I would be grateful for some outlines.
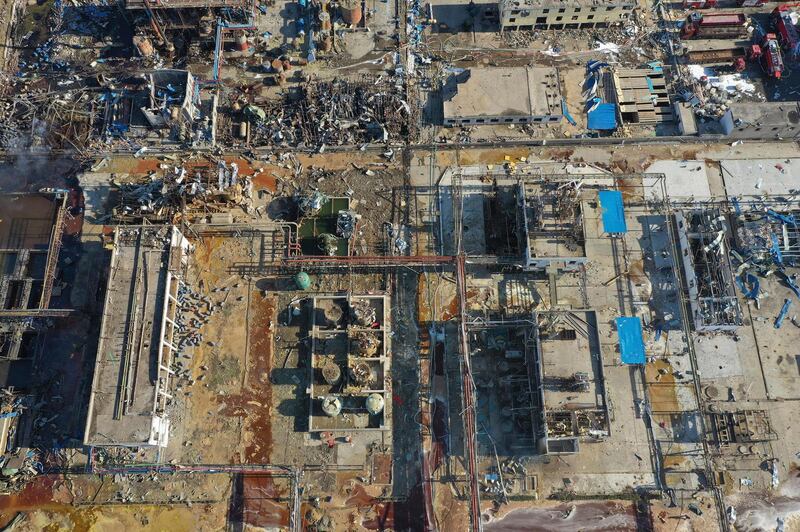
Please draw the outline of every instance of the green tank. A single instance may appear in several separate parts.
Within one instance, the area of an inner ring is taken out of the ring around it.
[[[311,280],[308,274],[304,272],[299,272],[294,276],[294,281],[299,290],[307,290],[310,286]]]

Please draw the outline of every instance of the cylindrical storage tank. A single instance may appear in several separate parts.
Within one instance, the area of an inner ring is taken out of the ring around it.
[[[133,42],[142,57],[148,57],[152,56],[155,51],[153,46],[151,40],[145,36],[137,35],[133,37]]]
[[[318,16],[320,23],[320,29],[323,31],[329,31],[331,28],[331,18],[329,13],[324,11],[320,11]]]
[[[339,7],[343,21],[351,25],[357,25],[361,20],[363,15],[361,5],[361,0],[343,0],[339,2]]]
[[[294,280],[297,287],[301,290],[306,290],[310,287],[311,281],[309,275],[305,272],[300,272],[295,275]]]
[[[332,40],[330,36],[325,36],[321,42],[321,46],[320,47],[323,52],[328,53],[332,50]]]
[[[322,370],[322,375],[324,380],[330,385],[335,385],[340,381],[341,377],[341,369],[336,363],[332,361],[328,361],[323,365]]]
[[[367,397],[366,404],[367,409],[370,414],[375,415],[381,412],[384,408],[384,399],[380,394],[376,393],[372,393]]]
[[[327,396],[322,399],[322,409],[325,414],[330,417],[336,417],[341,411],[342,405],[341,401],[338,397],[332,396]]]
[[[243,32],[236,37],[236,48],[238,51],[245,52],[249,49],[249,44],[246,36]]]

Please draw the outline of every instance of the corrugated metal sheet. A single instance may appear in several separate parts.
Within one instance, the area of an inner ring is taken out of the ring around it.
[[[622,362],[626,364],[643,364],[646,362],[645,351],[641,321],[639,317],[618,317],[616,321],[618,335]]]
[[[588,129],[593,130],[614,130],[617,128],[616,111],[616,104],[610,103],[604,103],[599,105],[592,111],[588,115]]]
[[[600,190],[599,197],[604,232],[617,234],[627,232],[627,228],[622,195],[620,191],[608,190]]]

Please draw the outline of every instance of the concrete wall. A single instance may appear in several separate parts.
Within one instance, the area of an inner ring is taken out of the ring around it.
[[[562,119],[562,115],[540,115],[538,116],[516,116],[512,117],[506,116],[498,116],[494,117],[488,116],[449,118],[445,117],[444,122],[445,126],[477,125],[498,124],[523,124],[556,123]]]

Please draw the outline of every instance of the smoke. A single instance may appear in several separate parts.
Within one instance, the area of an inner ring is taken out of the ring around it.
[[[732,496],[728,499],[729,503],[735,507],[737,516],[734,525],[737,532],[749,532],[778,530],[782,525],[786,531],[800,530],[800,478],[792,477],[782,484],[777,492],[760,495],[751,493]]]
[[[64,178],[70,176],[79,165],[71,152],[54,152],[47,146],[46,139],[48,132],[48,125],[45,121],[34,119],[32,125],[30,134],[7,137],[2,141],[7,154],[0,162],[0,192],[24,192],[35,191],[44,187],[65,188],[66,184]]]

